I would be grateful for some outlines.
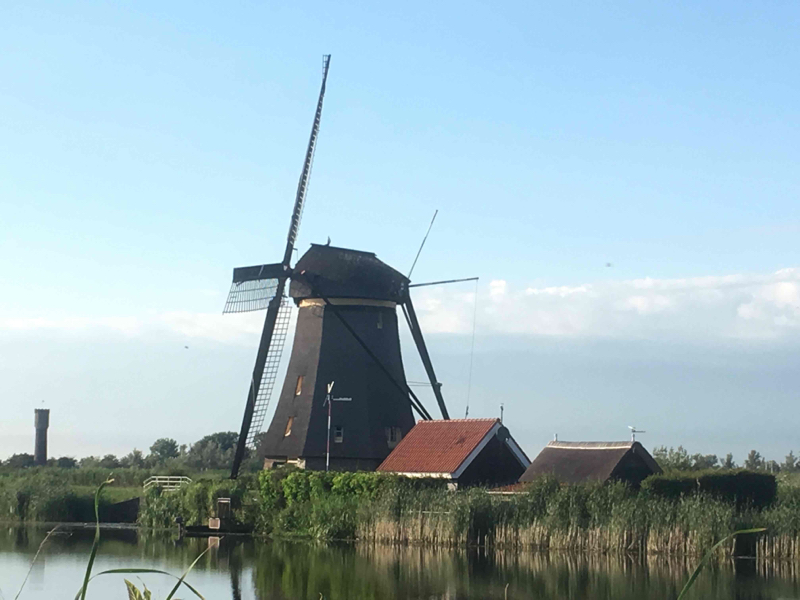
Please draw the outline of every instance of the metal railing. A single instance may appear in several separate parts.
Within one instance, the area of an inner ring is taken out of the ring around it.
[[[179,489],[184,485],[192,482],[191,478],[184,476],[151,476],[144,481],[143,488],[145,491],[153,487],[159,487],[165,491],[174,491]]]

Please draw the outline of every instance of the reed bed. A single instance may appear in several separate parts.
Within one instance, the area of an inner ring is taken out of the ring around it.
[[[0,520],[15,522],[38,521],[63,522],[92,521],[94,517],[93,498],[94,492],[78,492],[62,480],[54,473],[40,473],[25,476],[5,477],[0,478]]]
[[[201,524],[216,513],[217,497],[230,497],[237,521],[255,525],[258,532],[278,537],[301,537],[325,540],[355,540],[368,544],[451,548],[467,546],[517,550],[583,551],[602,554],[701,556],[718,541],[741,529],[765,528],[768,533],[738,537],[713,550],[716,557],[751,556],[767,559],[800,559],[800,486],[780,484],[772,504],[762,509],[698,492],[676,498],[660,496],[647,488],[637,491],[619,483],[563,486],[553,479],[542,478],[515,495],[496,495],[480,488],[451,492],[438,483],[370,473],[325,473],[280,469],[233,481],[227,479],[198,481],[172,494],[153,490],[144,496],[139,517],[141,525],[157,528],[173,526],[177,516],[187,524]],[[6,480],[0,488],[0,520],[89,520],[90,497],[76,496],[70,487],[53,475],[37,474],[30,478]]]
[[[714,550],[715,557],[752,556],[767,558],[800,558],[800,503],[797,496],[779,496],[774,505],[764,510],[738,509],[735,504],[697,493],[673,501],[634,491],[622,484],[593,485],[564,487],[545,479],[536,483],[524,493],[511,496],[495,496],[481,489],[454,493],[440,490],[423,493],[396,493],[362,508],[354,537],[363,542],[401,545],[442,546],[483,546],[501,549],[554,550],[641,555],[698,556],[705,554],[716,542],[739,530],[754,527],[767,527],[768,533],[731,539]]]
[[[759,559],[772,560],[797,559],[800,555],[800,535],[789,535],[785,534],[775,535],[771,535],[768,533],[759,538],[756,542],[756,555]]]
[[[704,555],[718,541],[741,529],[766,527],[768,534],[737,537],[714,549],[714,557],[753,556],[768,558],[800,558],[800,487],[782,488],[769,508],[740,507],[737,502],[698,492],[677,498],[666,498],[647,490],[636,491],[621,483],[563,486],[553,479],[541,478],[519,494],[498,496],[480,488],[451,492],[439,484],[370,473],[327,473],[281,470],[261,474],[256,491],[241,481],[232,490],[229,482],[194,484],[178,493],[147,498],[140,522],[168,526],[179,514],[188,523],[198,523],[212,515],[217,495],[232,495],[237,516],[245,522],[255,523],[259,532],[279,537],[356,540],[365,544],[451,548],[468,546],[516,550],[545,550],[591,552],[601,554],[659,555],[688,557]]]

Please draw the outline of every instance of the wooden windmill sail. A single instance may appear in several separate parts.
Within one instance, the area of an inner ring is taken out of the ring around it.
[[[276,460],[298,460],[315,469],[327,439],[319,417],[329,409],[323,406],[329,381],[336,380],[333,414],[348,419],[347,425],[335,425],[331,455],[342,468],[375,468],[393,447],[395,439],[405,434],[414,424],[412,409],[423,419],[432,418],[406,383],[400,353],[396,306],[402,307],[444,419],[449,418],[410,298],[408,279],[369,253],[314,244],[292,269],[291,260],[297,236],[318,135],[330,59],[328,54],[323,58],[323,77],[316,112],[293,209],[284,256],[282,262],[234,269],[232,286],[223,312],[228,313],[267,309],[250,385],[231,475],[236,478],[247,448],[254,448],[255,436],[260,432],[272,396],[290,320],[291,300],[287,297],[286,282],[291,279],[291,297],[299,307],[298,322],[287,375],[276,411],[263,443],[263,454]]]

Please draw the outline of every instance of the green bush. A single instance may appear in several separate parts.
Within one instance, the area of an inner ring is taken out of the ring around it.
[[[578,485],[569,485],[560,489],[559,493],[552,497],[548,505],[548,522],[557,529],[565,530],[573,526],[584,527],[588,526],[591,516],[587,506],[587,502],[592,490],[588,486]]]
[[[113,469],[96,467],[68,468],[45,466],[21,470],[17,469],[0,468],[0,487],[17,479],[42,478],[48,480],[57,480],[65,485],[90,487],[95,489],[108,478],[113,470],[114,485],[121,487],[141,487],[145,479],[154,474],[167,474],[162,471],[156,472],[147,469],[127,468],[117,468]]]
[[[77,493],[60,478],[58,471],[31,469],[24,474],[0,478],[0,520],[17,521],[78,522],[94,522],[93,493]],[[106,506],[109,502],[101,496],[101,506]]]
[[[147,527],[160,528],[174,526],[176,518],[180,517],[186,525],[206,525],[209,517],[217,517],[218,498],[230,498],[233,521],[240,523],[255,523],[258,516],[266,507],[257,507],[258,495],[255,478],[244,476],[236,480],[224,479],[202,479],[183,486],[179,490],[165,491],[155,487],[149,488],[142,498],[139,514],[139,523]]]
[[[142,498],[138,518],[138,522],[145,527],[157,529],[174,527],[176,517],[181,516],[182,510],[180,494],[173,492],[166,492],[160,488],[156,487],[152,487],[147,490]]]
[[[721,500],[735,503],[740,510],[749,507],[760,509],[770,506],[775,499],[777,491],[777,483],[774,475],[740,469],[731,471],[676,472],[648,477],[642,484],[642,491],[659,497],[675,500],[694,494],[705,494]]]

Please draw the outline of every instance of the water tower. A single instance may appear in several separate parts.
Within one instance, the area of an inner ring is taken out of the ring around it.
[[[34,460],[35,465],[40,466],[45,465],[47,461],[47,432],[49,425],[49,409],[35,409],[35,437]]]

